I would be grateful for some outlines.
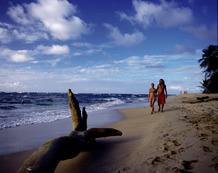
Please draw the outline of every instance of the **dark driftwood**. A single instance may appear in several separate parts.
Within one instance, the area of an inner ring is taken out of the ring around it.
[[[197,97],[197,100],[203,101],[204,100],[210,98],[207,96],[203,97]]]
[[[123,133],[118,130],[110,128],[94,128],[87,130],[87,114],[84,107],[81,115],[79,103],[72,93],[70,89],[68,90],[69,102],[70,110],[71,110],[73,129],[68,135],[56,138],[50,140],[45,143],[35,151],[31,157],[27,160],[25,162],[22,166],[16,173],[53,173],[55,170],[59,162],[62,160],[70,159],[77,156],[81,151],[87,148],[91,144],[95,141],[95,138],[105,137],[112,136],[121,136]]]
[[[214,101],[218,101],[218,98],[210,98],[207,96],[203,97],[199,97],[195,98],[198,100],[196,100],[182,101],[182,103],[188,103],[192,104],[204,102]]]

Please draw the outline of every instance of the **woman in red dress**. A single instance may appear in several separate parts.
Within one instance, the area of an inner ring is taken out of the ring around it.
[[[160,79],[159,82],[158,86],[157,84],[158,96],[158,101],[159,110],[160,112],[160,108],[162,113],[163,111],[164,105],[166,102],[167,95],[167,91],[165,83],[163,79]],[[161,108],[160,107],[161,104]]]

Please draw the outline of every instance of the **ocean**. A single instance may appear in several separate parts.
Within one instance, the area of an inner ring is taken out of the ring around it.
[[[46,93],[26,92],[22,93],[14,92],[12,93],[0,92],[0,130],[20,126],[50,122],[52,122],[63,119],[71,117],[68,101],[69,103],[69,99],[67,93]],[[148,95],[144,94],[108,94],[82,93],[80,94],[75,94],[75,96],[79,102],[81,108],[85,107],[88,114],[92,115],[92,117],[88,117],[88,123],[91,123],[91,126],[93,126],[97,123],[98,124],[103,124],[103,122],[109,122],[118,120],[120,117],[114,118],[107,114],[100,114],[96,112],[105,111],[120,108],[133,107],[134,103],[136,104],[141,103],[141,105],[148,105],[147,98]]]

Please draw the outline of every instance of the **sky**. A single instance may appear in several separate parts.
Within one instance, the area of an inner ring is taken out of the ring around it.
[[[156,87],[160,79],[164,79],[169,94],[178,94],[185,89],[189,93],[201,93],[200,83],[205,76],[200,68],[198,61],[202,56],[202,50],[211,45],[217,45],[217,0],[118,0],[22,0],[0,0],[0,91],[7,92],[67,92],[68,87],[75,93],[124,93],[147,94],[151,84],[154,83]]]

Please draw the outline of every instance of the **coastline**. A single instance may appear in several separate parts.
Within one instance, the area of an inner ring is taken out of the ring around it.
[[[110,137],[97,140],[96,144],[91,151],[86,151],[81,153],[75,158],[60,162],[56,169],[55,173],[66,172],[123,172],[179,172],[183,171],[200,172],[216,172],[218,161],[217,153],[218,139],[217,121],[218,109],[218,101],[213,100],[191,104],[189,102],[196,101],[196,97],[202,97],[206,94],[188,94],[184,95],[169,96],[163,113],[157,111],[157,106],[155,106],[155,113],[150,115],[150,107],[142,107],[122,109],[117,110],[125,116],[122,120],[105,126],[115,128],[123,132],[123,136],[119,137]],[[9,167],[17,166],[29,156],[34,150],[7,155],[0,156],[1,172],[10,172]],[[218,98],[218,94],[209,95],[210,98]]]
[[[0,156],[14,153],[19,152],[26,150],[31,150],[39,147],[40,145],[49,140],[60,136],[64,136],[68,134],[69,132],[73,130],[71,118],[67,118],[59,120],[58,120],[51,122],[41,123],[21,126],[0,130]],[[87,122],[88,124],[88,128],[98,127],[102,127],[108,124],[110,124],[121,120],[123,116],[116,110],[98,110],[100,111],[96,111],[88,113],[88,118]]]

